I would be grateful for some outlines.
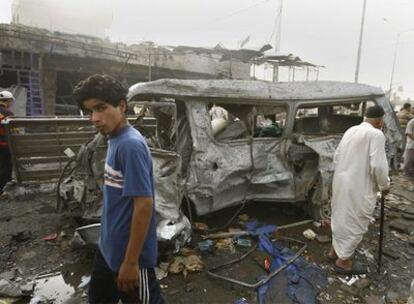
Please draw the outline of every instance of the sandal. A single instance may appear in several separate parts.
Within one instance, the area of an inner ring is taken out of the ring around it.
[[[336,261],[337,257],[333,257],[329,255],[330,251],[331,250],[327,250],[325,251],[324,252],[324,256],[327,260],[332,261]]]
[[[366,265],[359,262],[356,262],[354,261],[351,269],[348,270],[334,265],[334,271],[342,275],[358,275],[365,274],[368,272],[367,267]]]

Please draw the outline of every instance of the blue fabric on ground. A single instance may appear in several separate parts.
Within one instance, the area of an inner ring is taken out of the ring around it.
[[[254,235],[260,236],[261,235],[269,235],[273,233],[277,230],[277,226],[275,225],[262,225],[256,220],[252,220],[247,222],[246,221],[245,226],[246,230],[250,232]]]
[[[258,304],[282,303],[285,304],[295,303],[308,304],[315,304],[317,291],[324,288],[328,285],[326,273],[318,266],[307,263],[302,257],[298,257],[295,261],[286,267],[286,269],[271,279],[268,283],[261,286],[257,289]],[[276,243],[272,243],[270,238],[263,234],[259,234],[259,240],[258,249],[269,254],[273,259],[270,270],[272,272],[286,264],[288,260],[295,255],[292,251]],[[260,231],[259,227],[256,225],[253,231]]]

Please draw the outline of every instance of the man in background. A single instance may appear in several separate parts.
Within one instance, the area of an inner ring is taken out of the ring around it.
[[[411,113],[411,104],[406,102],[397,114],[398,121],[399,121],[402,132],[404,132],[406,129],[408,122],[414,117]]]
[[[13,113],[10,109],[11,105],[14,100],[14,97],[12,93],[8,91],[1,91],[0,93],[0,199],[3,195],[3,190],[8,181],[10,181],[12,177],[12,163],[11,156],[6,136],[5,127],[1,125],[1,121],[5,120],[8,117],[13,116]]]
[[[404,168],[405,174],[409,176],[410,177],[414,177],[414,118],[408,122],[405,132],[406,139],[406,143],[404,157]]]

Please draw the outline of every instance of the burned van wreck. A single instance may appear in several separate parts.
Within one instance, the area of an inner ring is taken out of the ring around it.
[[[133,85],[129,90],[128,103],[139,116],[130,121],[146,138],[153,154],[156,189],[156,207],[159,218],[157,236],[162,240],[177,240],[177,244],[189,239],[191,231],[191,224],[181,211],[181,203],[186,200],[201,215],[244,202],[265,201],[270,203],[285,202],[301,204],[316,219],[328,217],[330,212],[329,199],[334,168],[333,157],[336,148],[344,132],[350,127],[362,123],[365,110],[368,106],[375,104],[381,105],[385,111],[387,146],[389,161],[393,159],[402,139],[393,109],[381,89],[361,84],[337,82],[307,82],[273,83],[257,81],[227,80],[181,80],[167,79]],[[83,214],[93,221],[99,219],[103,170],[106,141],[101,135],[96,135],[94,139],[84,146],[63,175],[59,189],[63,209],[68,208],[72,202],[81,203]]]

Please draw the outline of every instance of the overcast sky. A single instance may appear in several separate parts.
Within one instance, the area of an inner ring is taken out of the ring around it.
[[[212,47],[220,43],[227,48],[237,48],[243,39],[250,35],[250,40],[245,47],[251,49],[270,42],[273,46],[275,42],[274,26],[280,0],[100,0],[107,3],[112,11],[112,25],[107,33],[113,41],[135,42],[150,41],[163,45],[187,45]],[[307,61],[326,66],[319,79],[353,81],[354,77],[363,0],[283,0],[283,6],[281,31],[281,53],[292,53]],[[414,99],[414,31],[406,31],[414,28],[414,0],[368,0],[359,81],[388,89],[397,35],[401,33],[394,79],[395,89],[401,85],[404,91],[399,94]],[[11,20],[10,8],[12,0],[0,0],[0,22],[6,23]],[[75,10],[90,14],[91,23],[94,18],[92,14],[96,1],[83,0],[83,8]],[[77,2],[69,0],[50,0],[62,3],[67,7]]]

